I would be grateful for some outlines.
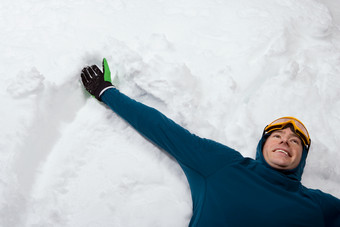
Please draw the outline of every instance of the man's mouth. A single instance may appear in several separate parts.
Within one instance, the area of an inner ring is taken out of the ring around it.
[[[284,150],[280,149],[276,149],[275,152],[279,152],[285,154],[288,158],[290,156],[288,152]]]

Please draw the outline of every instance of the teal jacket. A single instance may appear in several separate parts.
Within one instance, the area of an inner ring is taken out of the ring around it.
[[[303,186],[300,181],[308,152],[304,151],[302,161],[296,169],[289,171],[279,171],[270,167],[265,161],[262,155],[262,147],[267,136],[263,136],[258,145],[257,150],[256,160],[244,157],[238,152],[226,146],[211,140],[199,137],[191,133],[168,118],[155,109],[147,106],[127,97],[116,89],[112,88],[105,91],[101,97],[102,101],[124,119],[140,133],[153,143],[173,156],[182,168],[189,182],[193,203],[193,215],[189,226],[213,227],[222,226],[235,226],[239,227],[248,226],[283,226],[287,227],[300,226],[329,226],[340,227],[340,200],[329,194],[316,190],[309,189]]]

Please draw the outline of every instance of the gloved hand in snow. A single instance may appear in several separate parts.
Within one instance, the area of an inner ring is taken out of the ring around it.
[[[86,90],[97,99],[101,101],[100,97],[103,93],[103,92],[109,88],[114,87],[112,84],[111,79],[111,73],[106,59],[104,57],[102,65],[103,67],[103,72],[99,69],[97,65],[93,65],[82,69],[81,76],[82,82]]]

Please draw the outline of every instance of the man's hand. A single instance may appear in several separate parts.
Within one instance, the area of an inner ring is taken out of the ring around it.
[[[109,67],[107,62],[105,58],[104,58],[102,63],[103,67],[103,72],[95,65],[88,67],[83,68],[81,75],[82,82],[86,90],[92,95],[100,101],[101,101],[100,97],[105,90],[111,87],[114,87],[111,82],[111,75]]]

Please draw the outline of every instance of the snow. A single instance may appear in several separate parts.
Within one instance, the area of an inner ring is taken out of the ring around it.
[[[333,0],[235,0],[231,1],[215,0],[171,0],[104,0],[100,1],[32,0],[2,0],[0,4],[0,49],[1,75],[0,92],[1,116],[0,149],[0,226],[187,226],[190,220],[192,205],[188,183],[178,164],[168,155],[144,139],[108,108],[86,94],[79,81],[80,70],[86,65],[101,64],[102,58],[107,58],[116,84],[122,92],[159,110],[195,134],[221,142],[239,151],[245,156],[254,157],[256,146],[265,125],[278,117],[290,115],[301,119],[309,129],[312,139],[312,146],[303,178],[303,184],[340,197],[339,137],[340,133],[340,2]]]

